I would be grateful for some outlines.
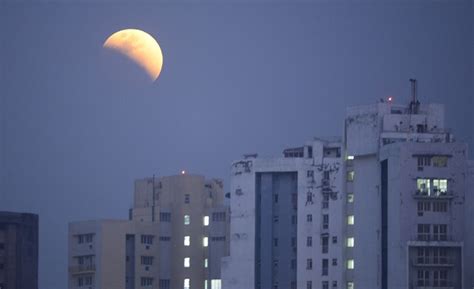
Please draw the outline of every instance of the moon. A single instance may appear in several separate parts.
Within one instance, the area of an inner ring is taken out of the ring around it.
[[[102,47],[116,51],[126,56],[145,70],[153,82],[157,79],[161,71],[163,63],[163,57],[161,49],[157,41],[149,34],[141,30],[135,29],[125,29],[114,33],[107,38]]]

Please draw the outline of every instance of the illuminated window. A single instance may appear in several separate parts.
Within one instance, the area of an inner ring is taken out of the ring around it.
[[[349,225],[354,225],[354,215],[349,215],[347,219],[348,226]]]
[[[354,247],[354,237],[348,237],[346,243],[347,247],[352,247],[350,248]]]
[[[348,259],[347,262],[347,269],[352,270],[354,269],[354,260],[352,259]]]
[[[354,171],[348,171],[347,174],[347,181],[350,182],[354,181],[355,173]]]
[[[184,257],[184,266],[185,268],[189,268],[190,266],[190,257],[186,257],[185,259]]]
[[[222,289],[221,286],[221,279],[212,279],[211,282],[211,289]]]
[[[203,237],[203,245],[204,247],[208,247],[208,237]]]
[[[347,155],[347,160],[354,160],[354,156],[349,155],[348,157]]]
[[[347,289],[355,289],[354,284],[354,282],[347,282]]]
[[[430,193],[430,180],[428,179],[417,179],[417,186],[418,192],[422,193],[420,194],[429,195]]]
[[[184,289],[190,289],[190,280],[191,279],[188,278],[184,279]]]
[[[354,194],[352,193],[348,193],[347,196],[347,202],[349,203],[353,203],[354,201]]]
[[[184,239],[184,246],[190,246],[190,236],[185,236]]]
[[[207,268],[208,268],[208,260],[206,257],[204,260],[204,267]]]
[[[190,225],[190,215],[185,215],[184,218],[184,224],[186,225]]]
[[[433,182],[433,191],[434,195],[438,195],[446,193],[447,191],[448,182],[447,179],[434,179]]]
[[[209,216],[204,216],[203,219],[203,225],[205,226],[209,226]]]
[[[208,289],[208,280],[205,280],[204,283],[204,289]]]

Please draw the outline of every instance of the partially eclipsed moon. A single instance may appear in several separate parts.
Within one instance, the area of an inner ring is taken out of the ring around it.
[[[149,34],[143,31],[136,29],[126,29],[117,32],[108,37],[106,41],[104,42],[103,47],[117,51],[128,57],[144,69],[145,69],[148,74],[153,81],[157,79],[162,69],[163,59],[161,48],[155,39]]]

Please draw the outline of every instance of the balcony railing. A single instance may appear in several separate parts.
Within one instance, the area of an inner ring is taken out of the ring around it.
[[[427,256],[429,257],[418,257],[414,259],[414,265],[416,266],[443,267],[449,267],[454,265],[455,259],[451,257],[443,256],[444,257],[439,256],[437,257],[431,256]]]
[[[436,234],[438,235],[430,234],[418,234],[412,239],[415,241],[434,242],[447,242],[458,241],[453,235],[443,234]]]
[[[445,280],[423,280],[425,281],[415,282],[413,288],[420,289],[453,289],[455,284],[451,281]]]
[[[454,286],[416,286],[413,288],[420,289],[454,289]]]
[[[82,265],[70,266],[69,268],[69,272],[72,274],[80,274],[91,273],[95,272],[96,269],[95,264],[88,264],[86,265]]]
[[[430,198],[437,199],[449,199],[454,197],[454,195],[452,191],[443,192],[437,191],[423,191],[417,190],[413,193],[413,197],[416,198],[424,199],[425,198],[432,199]]]

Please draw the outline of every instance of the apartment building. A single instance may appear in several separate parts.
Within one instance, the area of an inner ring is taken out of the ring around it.
[[[345,215],[344,210],[346,197],[342,189],[344,172],[342,150],[342,143],[337,140],[323,140],[315,139],[300,147],[285,150],[282,157],[274,158],[260,158],[256,155],[248,155],[232,164],[231,189],[231,209],[230,256],[223,259],[223,276],[225,289],[253,288],[258,289],[332,288],[342,285],[344,273],[343,251]]]
[[[229,210],[226,204],[222,181],[217,179],[207,180],[202,176],[183,173],[179,175],[159,178],[152,177],[136,180],[133,205],[129,212],[129,220],[77,222],[69,224],[69,289],[92,288],[102,289],[117,288],[136,289],[140,288],[173,289],[178,288],[191,289],[221,289],[221,258],[228,255],[229,247]]]
[[[225,202],[225,197],[222,181],[217,179],[207,180],[203,176],[184,174],[159,178],[145,178],[135,182],[134,206],[130,213],[132,220],[143,222],[156,222],[160,230],[160,242],[161,268],[159,275],[160,289],[188,288],[221,289],[220,264],[222,256],[228,256],[229,238],[228,239],[229,225],[228,219],[229,209]],[[171,284],[167,288],[165,284]]]
[[[345,189],[348,195],[353,195],[347,206],[347,214],[353,218],[353,224],[347,228],[346,265],[346,288],[379,288],[383,289],[422,288],[472,288],[474,284],[468,273],[472,265],[472,253],[465,251],[466,240],[472,240],[472,226],[468,224],[466,210],[472,204],[466,204],[467,199],[472,201],[472,187],[468,186],[469,177],[467,144],[457,142],[444,124],[444,106],[433,104],[422,105],[416,99],[416,93],[414,99],[408,106],[382,102],[374,105],[349,108],[345,122],[344,145],[347,158]]]
[[[27,213],[5,212],[0,212],[0,289],[38,289],[38,232],[39,220],[38,215]]]

